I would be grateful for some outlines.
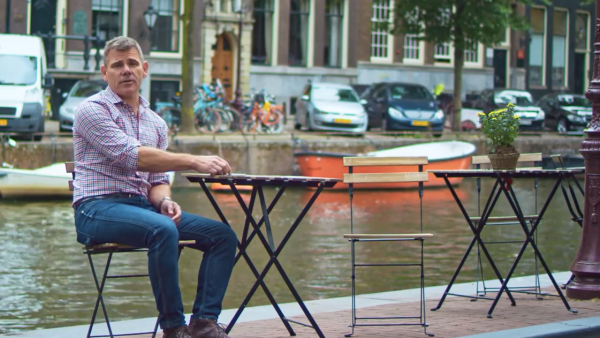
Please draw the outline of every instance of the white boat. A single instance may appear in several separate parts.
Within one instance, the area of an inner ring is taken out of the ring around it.
[[[3,198],[26,197],[71,197],[72,193],[69,188],[69,182],[72,178],[71,174],[66,172],[65,163],[56,163],[51,165],[34,169],[17,169],[0,167],[0,194]],[[175,176],[175,172],[168,172],[170,183],[172,186]]]

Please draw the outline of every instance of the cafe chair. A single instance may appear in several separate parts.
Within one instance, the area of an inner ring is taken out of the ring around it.
[[[435,336],[428,333],[425,312],[424,256],[424,240],[433,236],[429,233],[423,233],[422,200],[423,194],[423,182],[428,182],[428,173],[423,172],[423,166],[428,163],[427,157],[343,157],[343,165],[349,169],[348,174],[344,174],[343,182],[349,185],[350,209],[350,233],[342,235],[351,243],[351,289],[352,315],[351,324],[352,332],[345,337],[349,337],[353,335],[356,327],[363,326],[422,326],[425,334],[429,336]],[[353,201],[355,184],[372,184],[372,183],[388,185],[402,183],[418,183],[418,191],[420,206],[420,232],[407,234],[401,233],[386,234],[354,233]],[[357,317],[356,310],[356,267],[420,267],[420,311],[418,316]],[[399,243],[417,240],[420,244],[420,255],[419,260],[411,263],[369,263],[362,261],[357,264],[355,247],[358,242],[395,242]],[[383,166],[407,166],[418,168],[418,172],[408,170],[400,172],[377,172]],[[410,320],[399,324],[397,320]],[[355,167],[362,173],[355,173]],[[379,321],[374,324],[373,320]]]
[[[487,292],[497,292],[501,288],[486,286],[479,243],[477,243],[477,248],[476,269],[477,273],[476,286],[476,294],[481,297],[487,296]],[[536,255],[534,258],[534,271],[535,281],[533,286],[509,287],[508,289],[512,292],[542,295],[539,277],[538,259]],[[518,167],[526,163],[535,165],[542,162],[542,153],[522,153],[517,161],[517,169],[533,169],[542,170],[542,167]],[[512,215],[506,216],[490,216],[485,226],[495,226],[518,225],[520,224],[516,216]],[[525,215],[525,219],[530,229],[536,221],[538,217],[538,208],[537,204],[538,190],[538,178],[534,178],[534,214],[530,215]],[[478,217],[470,217],[476,227],[478,226],[481,219],[481,178],[477,178],[477,199]],[[472,156],[472,164],[477,169],[481,169],[481,164],[490,165],[490,158],[486,155],[481,156]],[[485,244],[523,244],[522,240],[509,241],[484,241]],[[537,242],[537,231],[534,235],[534,242]],[[480,290],[480,282],[482,287]],[[472,299],[477,301],[477,298]]]
[[[103,295],[105,288],[107,279],[146,277],[150,276],[147,274],[108,275],[109,269],[114,254],[132,252],[148,252],[147,248],[129,246],[118,243],[103,243],[95,245],[83,247],[83,253],[87,255],[98,295],[94,307],[89,328],[86,337],[89,338],[110,337],[131,336],[148,334],[152,334],[152,338],[156,337],[159,322],[158,317],[152,332],[126,333],[117,334],[113,333]],[[108,332],[108,335],[91,335],[96,319],[100,305],[101,305]],[[95,267],[92,256],[97,255],[103,255],[107,255],[106,265],[100,277]],[[75,178],[75,162],[65,162],[67,172],[72,174],[73,180],[69,180],[68,184],[71,191],[74,189],[73,182]],[[179,256],[185,246],[194,245],[196,241],[190,240],[185,241],[179,241]]]

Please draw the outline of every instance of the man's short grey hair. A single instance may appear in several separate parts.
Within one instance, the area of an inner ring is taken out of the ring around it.
[[[105,67],[107,64],[107,56],[111,50],[115,50],[121,52],[130,50],[132,48],[136,48],[139,54],[141,61],[144,62],[143,52],[140,46],[136,40],[132,38],[124,36],[118,36],[106,42],[104,50],[104,61]]]

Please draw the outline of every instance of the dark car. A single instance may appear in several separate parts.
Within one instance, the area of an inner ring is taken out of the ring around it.
[[[532,96],[529,92],[523,90],[503,89],[491,89],[483,91],[473,104],[473,108],[482,110],[485,114],[505,107],[511,102],[515,105],[514,111],[515,115],[519,116],[519,120],[520,124],[519,129],[524,130],[540,130],[544,129],[545,114],[543,110],[534,104]]]
[[[369,128],[380,128],[384,131],[389,130],[407,130],[440,132],[435,135],[440,135],[443,129],[444,117],[443,111],[436,105],[436,101],[432,93],[425,87],[419,84],[403,83],[379,83],[374,85],[363,99],[367,99],[366,108],[369,118]]]
[[[553,93],[544,96],[539,100],[538,105],[545,113],[545,120],[546,126],[561,133],[565,133],[571,131],[582,131],[591,120],[592,114],[592,107],[591,103],[585,96],[576,94]]]
[[[365,93],[371,86],[372,85],[358,84],[352,84],[351,87],[355,90],[356,94],[360,97],[362,97]]]

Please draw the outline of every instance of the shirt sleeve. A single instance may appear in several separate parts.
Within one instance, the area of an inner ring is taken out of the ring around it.
[[[168,147],[168,133],[166,124],[161,118],[160,122],[162,122],[157,129],[158,135],[158,144],[157,148],[166,151]],[[150,173],[148,181],[153,186],[164,184],[170,185],[170,181],[169,177],[167,173]]]
[[[84,101],[77,108],[74,116],[73,129],[78,133],[93,147],[112,161],[112,164],[118,166],[135,171],[138,167],[138,163],[140,142],[136,139],[127,135],[115,122],[112,118],[108,107],[99,102],[89,101]]]

